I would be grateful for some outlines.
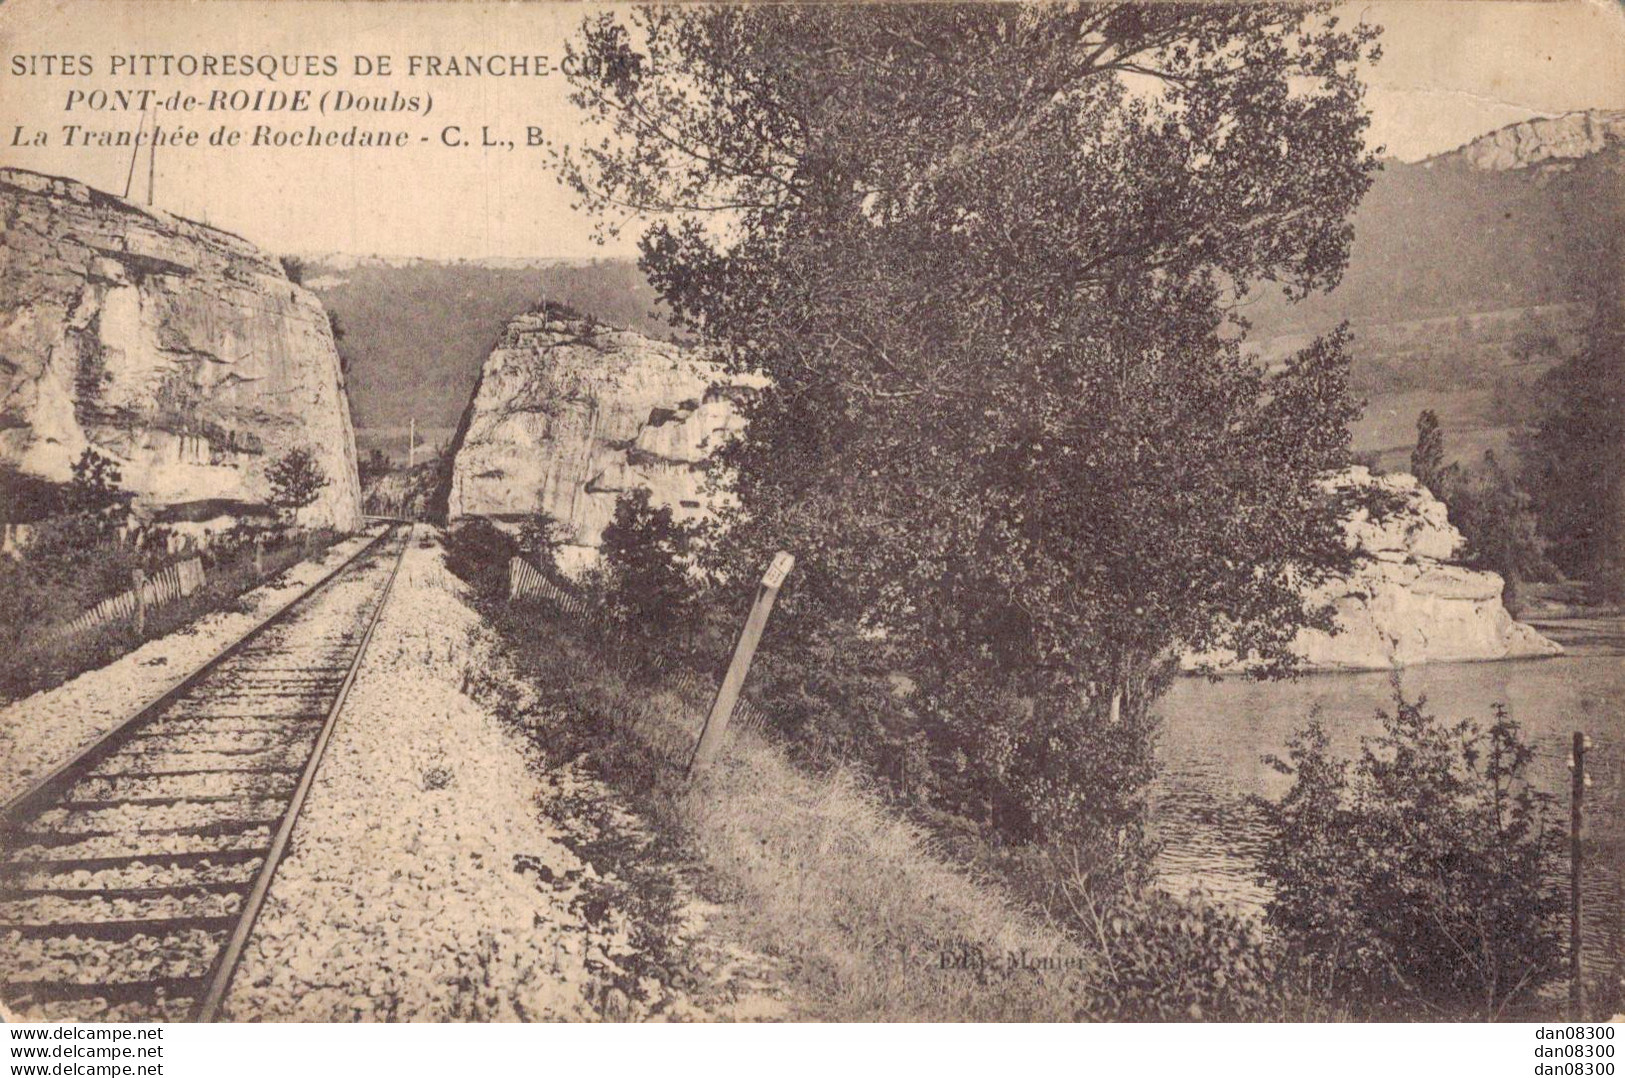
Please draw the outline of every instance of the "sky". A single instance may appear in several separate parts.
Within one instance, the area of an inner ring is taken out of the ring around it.
[[[428,116],[354,115],[313,117],[323,127],[398,127],[411,130],[412,144],[396,150],[163,148],[152,169],[155,206],[229,229],[272,251],[434,258],[579,258],[630,254],[630,236],[611,248],[593,243],[591,221],[572,210],[569,192],[557,183],[543,150],[523,145],[527,127],[566,143],[578,130],[563,76],[355,79],[351,56],[390,54],[399,68],[411,54],[522,53],[560,59],[563,42],[592,7],[565,3],[490,4],[115,0],[8,0],[0,9],[0,164],[70,177],[120,194],[131,170],[129,149],[65,146],[55,137],[64,121],[107,130],[134,129],[140,112],[64,112],[71,90],[153,87],[163,94],[226,87],[344,89],[434,95]],[[1384,59],[1367,72],[1373,144],[1406,161],[1444,152],[1506,123],[1583,108],[1625,108],[1625,8],[1605,0],[1510,3],[1499,0],[1392,0],[1344,7],[1342,15],[1384,25]],[[112,76],[105,71],[109,55],[207,53],[226,54],[332,54],[343,77],[266,81]],[[48,54],[90,55],[98,69],[93,77],[14,74],[13,63]],[[247,135],[258,121],[300,130],[311,117],[230,116]],[[50,146],[13,145],[16,126],[52,133]],[[143,151],[132,195],[145,199],[148,159]],[[206,132],[221,118],[190,113],[179,120]],[[482,126],[516,147],[477,145]],[[440,132],[455,125],[467,145],[445,147]]]

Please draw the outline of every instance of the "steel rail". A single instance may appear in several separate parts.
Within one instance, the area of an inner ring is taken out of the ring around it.
[[[42,777],[0,807],[0,823],[8,823],[38,808],[41,802],[50,800],[57,790],[69,788],[107,756],[116,751],[144,724],[195,687],[227,660],[241,652],[270,629],[283,623],[312,597],[324,591],[342,574],[395,533],[396,527],[390,526],[342,563],[234,642],[224,647],[179,682],[143,706],[121,723],[84,747],[70,759]]]
[[[279,826],[227,942],[217,953],[206,979],[207,989],[195,1008],[192,1017],[197,1022],[213,1022],[217,1016],[270,887],[277,868],[285,854],[300,812],[307,797],[337,721],[363,661],[371,638],[388,600],[413,534],[409,524],[394,564],[369,617],[345,676],[331,705],[299,782],[295,788]],[[398,524],[385,535],[395,534]]]

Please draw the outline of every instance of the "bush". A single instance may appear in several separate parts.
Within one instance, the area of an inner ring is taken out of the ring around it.
[[[1493,571],[1504,578],[1503,603],[1515,617],[1521,612],[1520,592],[1524,580],[1552,580],[1558,572],[1546,555],[1546,543],[1540,534],[1531,499],[1511,473],[1502,467],[1492,451],[1486,451],[1478,467],[1464,468],[1454,463],[1439,476],[1441,497],[1447,502],[1450,519],[1466,538],[1465,560],[1472,566]]]
[[[392,461],[379,449],[374,447],[358,462],[358,476],[363,488],[368,488],[377,480],[395,471]]]
[[[1487,731],[1468,721],[1446,726],[1424,710],[1425,700],[1408,701],[1396,687],[1394,711],[1380,714],[1385,733],[1364,740],[1357,760],[1333,758],[1324,729],[1314,721],[1289,742],[1289,761],[1269,760],[1295,782],[1280,803],[1259,802],[1271,832],[1261,864],[1275,891],[1266,919],[1304,958],[1319,984],[1340,998],[1363,1001],[1378,1015],[1400,1017],[1424,1012],[1437,1017],[1494,1019],[1529,999],[1561,973],[1561,898],[1551,887],[1562,835],[1545,821],[1551,798],[1532,789],[1526,774],[1533,753],[1501,707]]]
[[[613,520],[603,533],[601,549],[603,560],[601,582],[611,617],[631,630],[647,637],[672,638],[681,630],[685,639],[693,633],[699,587],[689,568],[689,558],[698,530],[694,525],[676,520],[669,507],[652,505],[649,490],[639,489],[625,493],[618,499]]]
[[[569,537],[569,528],[539,505],[521,521],[518,540],[520,553],[547,576],[554,579],[559,579],[558,553]]]
[[[1076,861],[1062,861],[1052,867],[1064,923],[1097,957],[1101,975],[1090,1016],[1102,1020],[1201,1020],[1256,1021],[1281,1019],[1294,1003],[1289,966],[1251,919],[1223,910],[1201,897],[1180,899],[1153,887],[1136,885],[1124,890],[1114,880],[1100,888]]]
[[[1431,410],[1423,410],[1419,415],[1417,423],[1417,441],[1410,458],[1411,472],[1421,485],[1437,496],[1440,492],[1439,478],[1444,468],[1444,445],[1442,432],[1437,414]]]
[[[323,489],[330,484],[331,480],[313,454],[306,448],[297,448],[287,452],[268,467],[266,476],[271,488],[271,504],[291,516],[315,502]]]
[[[33,522],[64,511],[65,486],[25,472],[12,462],[0,460],[0,520],[6,523]]]
[[[69,512],[86,512],[97,513],[111,510],[129,501],[130,496],[120,489],[121,471],[113,460],[87,447],[72,468],[72,478],[65,491],[64,506]]]
[[[242,525],[226,533],[202,555],[207,575],[204,586],[192,594],[147,611],[144,636],[136,632],[132,619],[120,618],[60,637],[41,630],[71,619],[98,600],[130,588],[130,570],[141,567],[150,574],[172,561],[157,546],[141,549],[125,544],[77,545],[71,529],[82,525],[72,518],[58,518],[42,525],[23,559],[0,558],[0,647],[9,659],[0,669],[0,700],[12,699],[55,686],[86,670],[102,666],[150,639],[172,632],[205,613],[228,607],[240,594],[302,560],[319,555],[338,538],[330,529],[293,533],[268,533],[263,574],[255,568],[252,547],[257,530]]]
[[[477,594],[486,598],[500,598],[507,594],[509,561],[520,551],[515,539],[485,518],[471,517],[460,521],[445,533],[446,565],[448,570],[471,585]]]

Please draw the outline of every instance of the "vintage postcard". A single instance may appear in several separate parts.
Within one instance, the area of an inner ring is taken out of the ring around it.
[[[16,1022],[1607,1021],[1625,1006],[1625,11],[1614,2],[683,4],[4,0],[0,13],[0,1006]]]

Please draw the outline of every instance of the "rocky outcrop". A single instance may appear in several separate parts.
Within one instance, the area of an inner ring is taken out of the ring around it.
[[[0,168],[0,424],[0,458],[47,480],[64,481],[86,447],[114,460],[139,505],[167,507],[211,499],[263,504],[270,492],[265,469],[283,453],[299,447],[311,450],[331,481],[315,503],[301,512],[301,522],[353,530],[362,523],[354,439],[339,359],[327,316],[315,296],[288,280],[278,263],[241,238],[91,189],[74,181]]]
[[[1364,467],[1353,467],[1331,479],[1327,485],[1358,505],[1345,522],[1346,541],[1358,560],[1350,575],[1308,594],[1311,604],[1332,603],[1338,631],[1330,634],[1316,630],[1301,630],[1293,646],[1309,668],[1327,670],[1375,670],[1437,662],[1481,661],[1546,656],[1562,653],[1561,647],[1510,616],[1502,603],[1503,579],[1496,574],[1453,563],[1465,540],[1449,521],[1446,506],[1407,473],[1374,476]],[[1184,665],[1193,669],[1206,660],[1231,670],[1238,664],[1223,656],[1190,656]]]
[[[1552,162],[1570,161],[1600,152],[1614,142],[1625,141],[1625,111],[1576,111],[1555,117],[1542,117],[1506,126],[1472,141],[1453,153],[1442,156],[1441,160],[1458,160],[1474,168],[1493,171],[1527,168]]]
[[[453,461],[438,506],[448,518],[477,515],[511,522],[539,507],[569,527],[569,548],[561,559],[568,570],[591,562],[621,493],[645,487],[655,504],[670,506],[681,520],[699,517],[715,507],[705,485],[705,461],[725,439],[744,426],[736,401],[762,382],[730,375],[692,349],[605,325],[553,308],[514,318],[484,364],[475,392],[451,447]]]

